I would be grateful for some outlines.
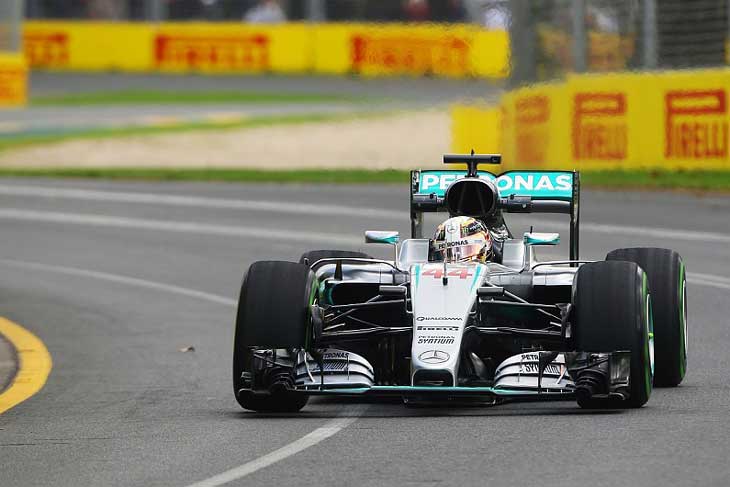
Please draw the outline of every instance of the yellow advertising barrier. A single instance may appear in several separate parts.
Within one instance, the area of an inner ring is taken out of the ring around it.
[[[24,105],[27,100],[27,68],[23,56],[18,54],[0,52],[0,108],[15,107]]]
[[[485,31],[472,25],[338,24],[316,24],[294,23],[271,25],[256,25],[237,23],[163,23],[159,24],[104,22],[29,21],[24,24],[24,41],[26,56],[31,68],[95,71],[142,71],[232,73],[300,73],[345,74],[352,73],[368,76],[396,75],[503,78],[509,73],[509,42],[507,32]]]
[[[712,169],[730,170],[730,110],[728,106],[730,83],[730,69],[718,69],[649,73],[571,75],[562,83],[538,85],[505,93],[500,103],[498,128],[499,150],[504,154],[505,168],[578,169],[583,170],[660,168],[673,170]],[[472,125],[484,123],[481,119],[488,110],[472,107],[485,113],[477,115],[466,107],[452,109],[454,150],[468,150],[471,145],[492,144],[493,136],[478,140],[484,134]]]
[[[158,24],[87,22],[26,22],[24,29],[25,53],[31,68],[96,71],[114,70],[131,72],[138,71],[246,73],[274,72],[285,73],[307,71],[312,63],[310,32],[305,25],[293,24],[259,27],[237,24],[175,23]]]
[[[454,106],[451,115],[452,119],[453,147],[458,153],[467,153],[473,150],[478,153],[495,153],[501,150],[501,117],[499,108],[484,106],[480,107],[464,106]]]
[[[314,29],[314,71],[320,73],[339,74],[354,73],[366,76],[408,75],[417,76],[430,75],[455,78],[472,77],[502,78],[507,76],[509,65],[509,35],[503,31],[485,31],[475,26],[462,24],[443,25],[361,24],[321,24]]]

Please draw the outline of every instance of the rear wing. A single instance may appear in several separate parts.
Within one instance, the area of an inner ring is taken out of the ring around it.
[[[496,175],[487,171],[478,171],[478,177],[492,181],[496,185],[499,195],[499,206],[502,211],[510,213],[557,213],[570,215],[570,260],[579,260],[579,214],[580,182],[579,171],[509,171]],[[412,238],[423,238],[423,213],[448,211],[444,202],[446,191],[453,182],[467,176],[467,170],[416,170],[411,172],[410,209]]]

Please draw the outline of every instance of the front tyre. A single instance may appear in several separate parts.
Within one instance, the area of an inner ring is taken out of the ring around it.
[[[645,271],[648,277],[654,315],[656,367],[653,384],[658,387],[674,387],[680,384],[685,376],[687,365],[687,304],[685,267],[679,254],[669,249],[653,248],[625,248],[612,251],[606,257],[606,261],[627,261],[636,263]]]
[[[309,339],[311,319],[310,308],[316,289],[314,275],[307,265],[277,261],[259,261],[250,266],[243,280],[238,306],[233,355],[233,386],[236,399],[243,408],[261,412],[298,412],[307,402],[308,396],[293,392],[293,370],[297,360],[287,351],[305,348]],[[255,357],[254,350],[267,350],[272,352],[276,365]]]
[[[652,392],[653,358],[653,337],[651,311],[652,307],[648,292],[647,274],[636,264],[631,262],[596,262],[582,265],[578,270],[573,284],[574,306],[572,337],[574,349],[581,352],[601,352],[630,351],[629,399],[622,401],[578,396],[578,404],[584,408],[610,408],[621,407],[638,408],[646,403]]]

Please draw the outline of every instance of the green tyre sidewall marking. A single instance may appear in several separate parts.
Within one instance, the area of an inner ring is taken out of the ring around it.
[[[645,382],[647,397],[648,398],[652,392],[653,376],[653,366],[651,358],[652,354],[649,348],[653,346],[653,315],[650,306],[650,301],[648,291],[647,275],[644,272],[643,277],[643,297],[644,299],[643,306],[646,310],[645,324],[646,342],[646,346],[644,347],[645,371]]]
[[[683,262],[680,262],[680,268],[678,285],[678,289],[680,297],[679,303],[680,325],[679,335],[680,335],[681,344],[679,352],[679,363],[680,381],[684,378],[686,372],[687,352],[687,327],[685,310],[687,305],[686,302],[686,286],[685,267]]]
[[[308,325],[307,330],[305,334],[305,349],[307,350],[311,348],[313,341],[313,329],[311,317],[311,307],[315,302],[319,289],[315,278],[312,282],[308,304],[307,314],[308,320],[306,321]]]

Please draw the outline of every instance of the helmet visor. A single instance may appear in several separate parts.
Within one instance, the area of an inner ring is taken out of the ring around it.
[[[448,262],[462,262],[478,256],[485,246],[484,241],[480,244],[472,244],[456,247],[452,247],[445,250],[445,260]]]

